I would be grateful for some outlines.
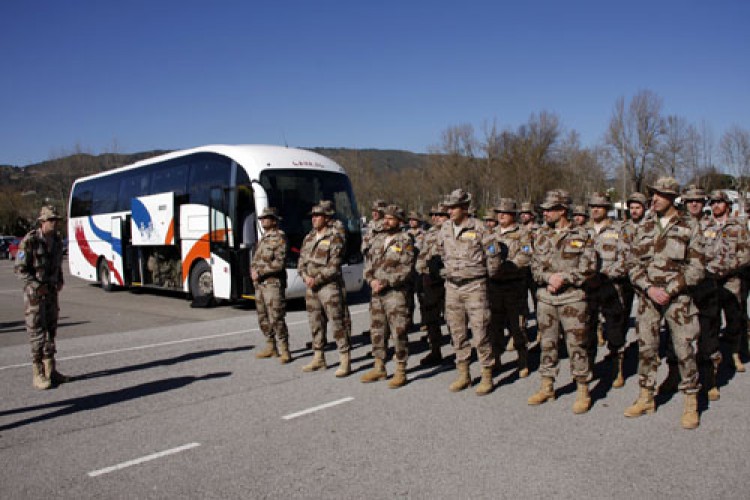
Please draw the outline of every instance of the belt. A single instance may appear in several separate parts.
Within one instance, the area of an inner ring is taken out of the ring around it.
[[[447,281],[456,286],[463,286],[486,278],[482,275],[481,277],[477,277],[461,279],[456,278],[446,277]]]

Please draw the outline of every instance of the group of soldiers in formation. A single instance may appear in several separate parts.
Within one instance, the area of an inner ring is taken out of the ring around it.
[[[450,391],[463,391],[472,385],[470,365],[474,348],[482,373],[475,390],[479,396],[494,391],[493,378],[504,350],[516,350],[518,378],[529,376],[526,324],[529,314],[529,291],[535,305],[540,353],[541,386],[527,401],[534,406],[556,398],[554,384],[559,372],[559,341],[564,338],[577,391],[572,409],[577,415],[589,411],[591,404],[589,389],[597,348],[607,345],[613,388],[624,387],[623,356],[635,294],[639,297],[635,321],[638,344],[638,377],[640,392],[634,403],[625,410],[625,417],[636,417],[654,412],[661,327],[668,329],[667,361],[670,370],[659,392],[684,392],[683,429],[698,428],[697,393],[704,387],[711,402],[721,397],[716,378],[722,359],[720,337],[722,310],[726,321],[725,336],[736,372],[745,372],[739,353],[740,341],[746,333],[746,294],[742,276],[750,261],[750,235],[744,222],[730,215],[732,202],[721,190],[708,194],[694,185],[682,192],[676,180],[665,176],[649,187],[650,198],[635,192],[628,199],[629,220],[620,222],[610,218],[611,203],[603,193],[592,194],[586,206],[571,210],[570,196],[563,190],[549,191],[541,205],[544,223],[536,224],[533,205],[504,198],[483,221],[471,215],[471,194],[457,188],[430,212],[432,227],[423,231],[420,215],[377,200],[373,206],[372,219],[363,235],[364,277],[371,290],[370,321],[373,367],[360,377],[366,383],[387,380],[388,338],[392,339],[395,370],[387,385],[393,389],[407,384],[408,337],[414,312],[414,293],[419,297],[422,326],[431,350],[420,362],[422,366],[442,363],[441,318],[446,321],[456,359],[456,378],[449,386]],[[341,269],[346,235],[331,202],[323,200],[311,210],[313,228],[303,241],[297,269],[306,286],[306,304],[312,336],[313,360],[302,368],[307,372],[325,369],[326,324],[330,322],[340,357],[336,377],[351,374],[351,326]],[[269,207],[260,216],[265,233],[258,245],[251,268],[260,327],[267,339],[267,347],[256,354],[258,358],[279,357],[282,364],[290,361],[284,302],[286,243],[275,209]],[[680,195],[688,210],[682,212],[675,202]]]

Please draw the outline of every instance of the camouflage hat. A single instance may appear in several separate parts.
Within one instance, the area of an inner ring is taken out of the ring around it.
[[[582,216],[589,217],[588,211],[586,206],[582,205],[575,205],[572,214],[574,215],[578,215]]]
[[[385,207],[384,212],[384,216],[389,216],[397,218],[403,222],[407,221],[406,215],[403,209],[396,205],[392,204]]]
[[[599,192],[593,192],[589,198],[588,202],[588,206],[592,207],[602,207],[611,208],[612,204],[606,195],[606,194]]]
[[[380,199],[376,199],[372,204],[371,209],[373,211],[377,211],[382,213],[388,204],[384,200]]]
[[[453,191],[448,195],[446,197],[443,204],[447,207],[466,206],[468,207],[470,203],[472,198],[470,194],[459,188]]]
[[[567,191],[558,189],[556,190],[547,191],[544,202],[540,205],[543,210],[550,210],[554,208],[562,208],[567,209],[570,203],[570,197]]]
[[[639,192],[634,192],[628,197],[627,202],[628,204],[633,203],[639,203],[643,206],[645,207],[648,205],[648,201],[647,197],[643,194]]]
[[[50,220],[61,220],[62,218],[58,213],[55,207],[51,205],[47,205],[42,207],[39,214],[38,221],[44,222]]]
[[[689,185],[685,190],[682,195],[682,201],[699,201],[704,202],[707,200],[707,196],[705,190],[695,185]]]
[[[493,211],[497,213],[510,213],[515,214],[518,212],[517,207],[515,200],[508,198],[501,198],[497,206],[493,208]]]
[[[496,217],[489,213],[486,213],[482,218],[483,221],[488,221],[488,222],[492,221],[496,221]]]
[[[266,207],[258,217],[258,219],[268,218],[272,218],[278,220],[281,218],[278,216],[277,209],[273,207]]]
[[[447,210],[447,207],[441,203],[431,208],[430,215],[441,216],[448,216],[449,214]]]
[[[675,196],[679,195],[679,184],[677,180],[671,177],[661,177],[651,186],[648,188],[652,191],[662,194],[674,195]]]
[[[422,222],[424,218],[422,214],[415,211],[410,211],[407,216],[407,219],[412,220],[416,220],[420,222]]]
[[[529,202],[522,202],[521,205],[521,209],[520,207],[519,213],[526,213],[535,214],[535,211],[533,203]]]
[[[725,191],[719,190],[715,190],[711,192],[710,199],[710,203],[720,202],[724,202],[730,205],[733,203]]]
[[[310,215],[320,215],[333,216],[335,213],[332,202],[329,200],[322,200],[311,209]]]

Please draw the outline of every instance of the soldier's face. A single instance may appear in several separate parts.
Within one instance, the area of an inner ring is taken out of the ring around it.
[[[582,215],[574,215],[573,218],[575,224],[579,226],[585,225],[586,221],[586,216]]]
[[[276,221],[274,218],[270,217],[264,217],[260,219],[261,223],[262,226],[264,230],[268,230],[276,226]]]
[[[373,210],[372,213],[372,220],[379,220],[382,218],[380,212],[376,210]]]
[[[718,218],[723,217],[729,212],[729,208],[727,203],[722,201],[711,202],[711,209],[714,216]]]
[[[555,227],[562,217],[565,212],[565,209],[559,208],[552,208],[554,209],[544,210],[543,215],[546,223],[551,227]]]
[[[663,215],[672,207],[675,196],[661,193],[655,191],[652,196],[652,207],[657,214]]]
[[[510,227],[515,221],[515,216],[511,213],[498,213],[498,220],[500,227],[505,228]]]
[[[526,212],[522,213],[521,212],[520,218],[521,216],[521,221],[524,223],[526,223],[532,219],[532,215],[530,213]]]
[[[703,201],[699,200],[690,200],[686,202],[687,209],[690,214],[695,217],[701,215],[704,205]]]
[[[327,224],[327,218],[325,215],[319,214],[313,214],[312,217],[312,224],[314,229],[316,230],[320,230],[324,228]]]
[[[41,229],[43,234],[48,236],[55,233],[57,227],[58,219],[52,219],[46,220],[41,222]]]
[[[400,220],[396,217],[389,215],[385,215],[383,219],[383,223],[386,229],[389,230],[394,230],[399,228],[400,226]]]
[[[414,219],[410,219],[409,222],[409,226],[412,228],[418,228],[420,224],[418,220]]]
[[[461,223],[466,217],[468,213],[466,207],[460,206],[448,207],[448,212],[451,220],[455,223]]]
[[[602,206],[590,206],[590,215],[593,221],[597,223],[603,221],[607,214],[607,208]]]
[[[644,206],[639,203],[632,203],[628,205],[631,218],[636,221],[640,221],[644,216],[645,210]]]

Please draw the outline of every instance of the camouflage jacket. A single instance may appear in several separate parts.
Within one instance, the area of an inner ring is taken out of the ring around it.
[[[344,242],[339,232],[330,226],[325,228],[320,238],[314,228],[306,236],[303,242],[298,263],[298,271],[301,278],[313,277],[315,288],[319,288],[333,282],[340,281],[342,273],[341,269],[344,250]]]
[[[443,261],[446,279],[459,281],[486,277],[488,273],[487,264],[487,234],[481,221],[473,218],[468,218],[462,223],[457,238],[454,233],[454,223],[449,220],[442,224],[437,236],[437,247]]]
[[[418,274],[429,275],[434,284],[442,283],[443,279],[441,272],[444,268],[441,256],[439,252],[437,240],[441,224],[433,225],[426,233],[422,241],[422,247],[419,251],[416,260],[415,269]]]
[[[537,235],[531,266],[534,279],[539,286],[537,293],[538,300],[549,304],[558,305],[585,300],[584,284],[596,273],[596,254],[594,249],[593,242],[585,228],[569,226],[559,231],[548,227],[541,228]],[[553,294],[546,288],[552,274],[560,273],[563,278],[564,285],[558,292]]]
[[[415,229],[410,227],[407,231],[412,237],[416,248],[420,252],[424,245],[424,240],[426,236],[427,232],[422,228],[420,227]]]
[[[266,279],[275,277],[285,282],[285,262],[287,250],[287,238],[283,230],[277,228],[266,231],[257,246],[251,266],[251,270],[256,271],[259,276],[259,281],[262,282]]]
[[[648,287],[655,286],[662,288],[673,298],[687,292],[687,288],[697,285],[704,277],[704,257],[699,228],[678,215],[673,216],[663,229],[656,214],[650,214],[641,224],[636,231],[631,249],[630,279],[635,287],[645,293]]]
[[[369,257],[369,253],[371,245],[371,241],[374,236],[378,233],[383,230],[382,220],[371,220],[366,227],[362,234],[361,253],[366,261]]]
[[[585,227],[592,239],[597,257],[597,272],[609,279],[616,280],[627,277],[626,259],[628,252],[628,248],[623,237],[621,237],[623,231],[620,223],[607,218],[602,226],[598,231],[593,223],[589,222]]]
[[[379,232],[371,241],[370,259],[365,263],[364,276],[368,283],[375,279],[382,281],[387,288],[397,288],[405,284],[414,266],[415,252],[412,236],[406,232],[399,232],[393,233]]]
[[[59,233],[55,233],[52,239],[52,245],[49,249],[40,228],[29,232],[20,243],[15,263],[14,270],[24,282],[25,286],[35,291],[42,285],[47,285],[49,291],[53,292],[64,283],[62,268],[63,248],[62,239]]]
[[[492,280],[507,282],[526,279],[526,273],[531,261],[533,253],[530,234],[516,224],[503,234],[499,226],[493,231],[489,238],[490,245],[488,249],[491,254],[500,253],[499,265],[495,265],[493,260],[489,259],[489,275]]]
[[[715,277],[721,279],[738,274],[750,261],[750,235],[745,225],[735,218],[731,216],[723,225],[713,218],[707,218],[701,221],[701,228],[703,239],[706,263],[706,271]]]

